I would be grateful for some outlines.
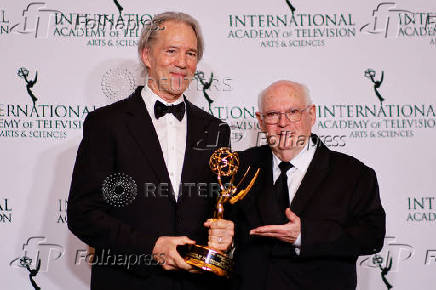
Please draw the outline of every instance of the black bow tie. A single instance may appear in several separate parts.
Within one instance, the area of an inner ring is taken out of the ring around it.
[[[159,101],[156,101],[154,108],[154,113],[156,118],[158,119],[168,113],[172,113],[180,122],[183,118],[185,113],[185,103],[183,102],[177,105],[172,105],[168,106]]]

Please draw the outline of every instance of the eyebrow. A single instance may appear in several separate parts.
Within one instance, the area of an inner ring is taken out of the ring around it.
[[[173,48],[176,49],[180,49],[180,48],[179,46],[169,45],[171,46],[167,46],[165,49]],[[189,48],[186,50],[191,51],[192,51],[197,53],[198,51],[197,49],[193,48]]]
[[[190,48],[189,50],[188,48],[188,51],[198,53],[198,51],[199,50]]]
[[[283,111],[298,110],[300,109],[295,107],[291,107],[286,109]],[[279,112],[282,110],[269,110],[269,112]]]

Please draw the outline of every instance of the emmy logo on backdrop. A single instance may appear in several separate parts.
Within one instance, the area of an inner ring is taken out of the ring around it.
[[[20,264],[18,264],[22,267],[27,269],[29,273],[29,278],[33,287],[35,290],[39,290],[41,289],[34,280],[33,278],[36,277],[40,269],[41,265],[41,260],[39,259],[37,260],[37,264],[35,269],[31,269],[30,266],[32,263],[32,259],[28,258],[30,257],[23,256],[19,261]]]
[[[378,89],[380,88],[383,82],[384,76],[384,71],[381,72],[381,79],[378,81],[375,80],[376,74],[376,72],[372,69],[367,69],[364,74],[366,78],[369,78],[372,82],[374,86],[374,89],[375,93],[379,100],[382,106],[382,103],[385,99],[382,97]]]
[[[113,0],[113,1],[116,6],[118,10],[120,15],[122,14],[123,8],[120,4],[118,0]]]
[[[19,77],[24,79],[26,83],[26,89],[29,95],[30,96],[34,107],[36,106],[37,97],[35,96],[32,90],[32,87],[36,84],[37,80],[37,76],[38,74],[36,71],[35,76],[36,77],[32,80],[28,80],[27,78],[29,75],[29,71],[27,68],[23,67],[22,67],[18,70],[17,74]]]
[[[392,257],[390,257],[388,265],[385,267],[382,266],[383,262],[383,257],[380,257],[382,256],[376,254],[373,258],[373,263],[377,265],[378,265],[381,271],[381,275],[382,279],[385,284],[387,288],[387,290],[389,290],[394,287],[388,282],[386,277],[389,271],[391,270],[392,266]]]
[[[212,112],[211,108],[211,104],[215,101],[213,100],[212,100],[206,91],[209,90],[214,80],[213,75],[213,71],[210,76],[209,81],[206,81],[204,77],[204,72],[200,71],[197,71],[194,76],[201,84],[203,87],[202,91],[205,98],[208,102],[209,107],[209,111],[210,113]]]
[[[290,0],[286,0],[286,2],[290,9],[292,13],[292,15],[294,15],[296,8],[291,4]]]
[[[217,179],[220,187],[220,192],[218,197],[213,219],[223,219],[224,211],[224,204],[227,203],[233,204],[243,199],[253,186],[260,171],[260,169],[257,170],[254,176],[246,187],[238,192],[238,188],[247,175],[251,167],[249,167],[238,184],[234,186],[235,176],[239,167],[239,157],[237,153],[232,151],[226,147],[221,147],[214,152],[211,156],[209,162],[210,169],[217,175]],[[184,256],[184,260],[189,264],[194,266],[202,270],[211,272],[219,276],[229,277],[232,273],[233,263],[232,259],[226,254],[208,247],[199,245],[192,245]],[[223,183],[223,177],[231,178],[228,183]]]

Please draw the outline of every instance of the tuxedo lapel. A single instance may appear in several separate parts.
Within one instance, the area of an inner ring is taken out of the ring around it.
[[[291,204],[291,210],[297,214],[297,216],[301,216],[303,211],[305,207],[309,202],[312,197],[316,192],[321,183],[327,176],[330,156],[329,155],[329,151],[325,145],[319,140],[317,140],[317,136],[313,135],[314,142],[317,146],[313,159],[309,166],[305,175],[299,187]]]
[[[187,128],[186,144],[185,157],[185,161],[188,161],[187,159],[188,155],[194,151],[198,144],[197,143],[204,138],[206,127],[209,124],[206,124],[204,119],[202,118],[200,114],[196,113],[195,110],[194,105],[185,99],[186,106]],[[185,162],[184,163],[184,170],[185,168]]]
[[[142,85],[136,89],[136,91],[129,97],[126,113],[127,114],[126,123],[128,130],[148,160],[148,164],[153,170],[159,182],[170,184],[169,174],[164,161],[163,154],[156,132],[151,119],[141,95]],[[147,108],[150,110],[153,108]]]
[[[204,138],[206,127],[205,120],[201,118],[201,115],[196,112],[194,107],[185,97],[186,109],[187,127],[186,142],[186,146],[184,160],[182,170],[181,179],[181,183],[183,184],[188,181],[193,180],[193,176],[196,172],[196,166],[201,166],[199,167],[204,168],[204,164],[200,164],[196,158],[196,149],[198,141]],[[182,202],[186,194],[181,194],[180,199],[178,202]]]

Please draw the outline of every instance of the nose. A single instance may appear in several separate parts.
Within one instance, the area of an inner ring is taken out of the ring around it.
[[[280,114],[278,125],[282,128],[287,126],[289,122],[289,121],[285,114]]]
[[[175,63],[177,67],[182,68],[186,68],[187,61],[186,58],[186,54],[182,52],[177,55],[176,63]]]

